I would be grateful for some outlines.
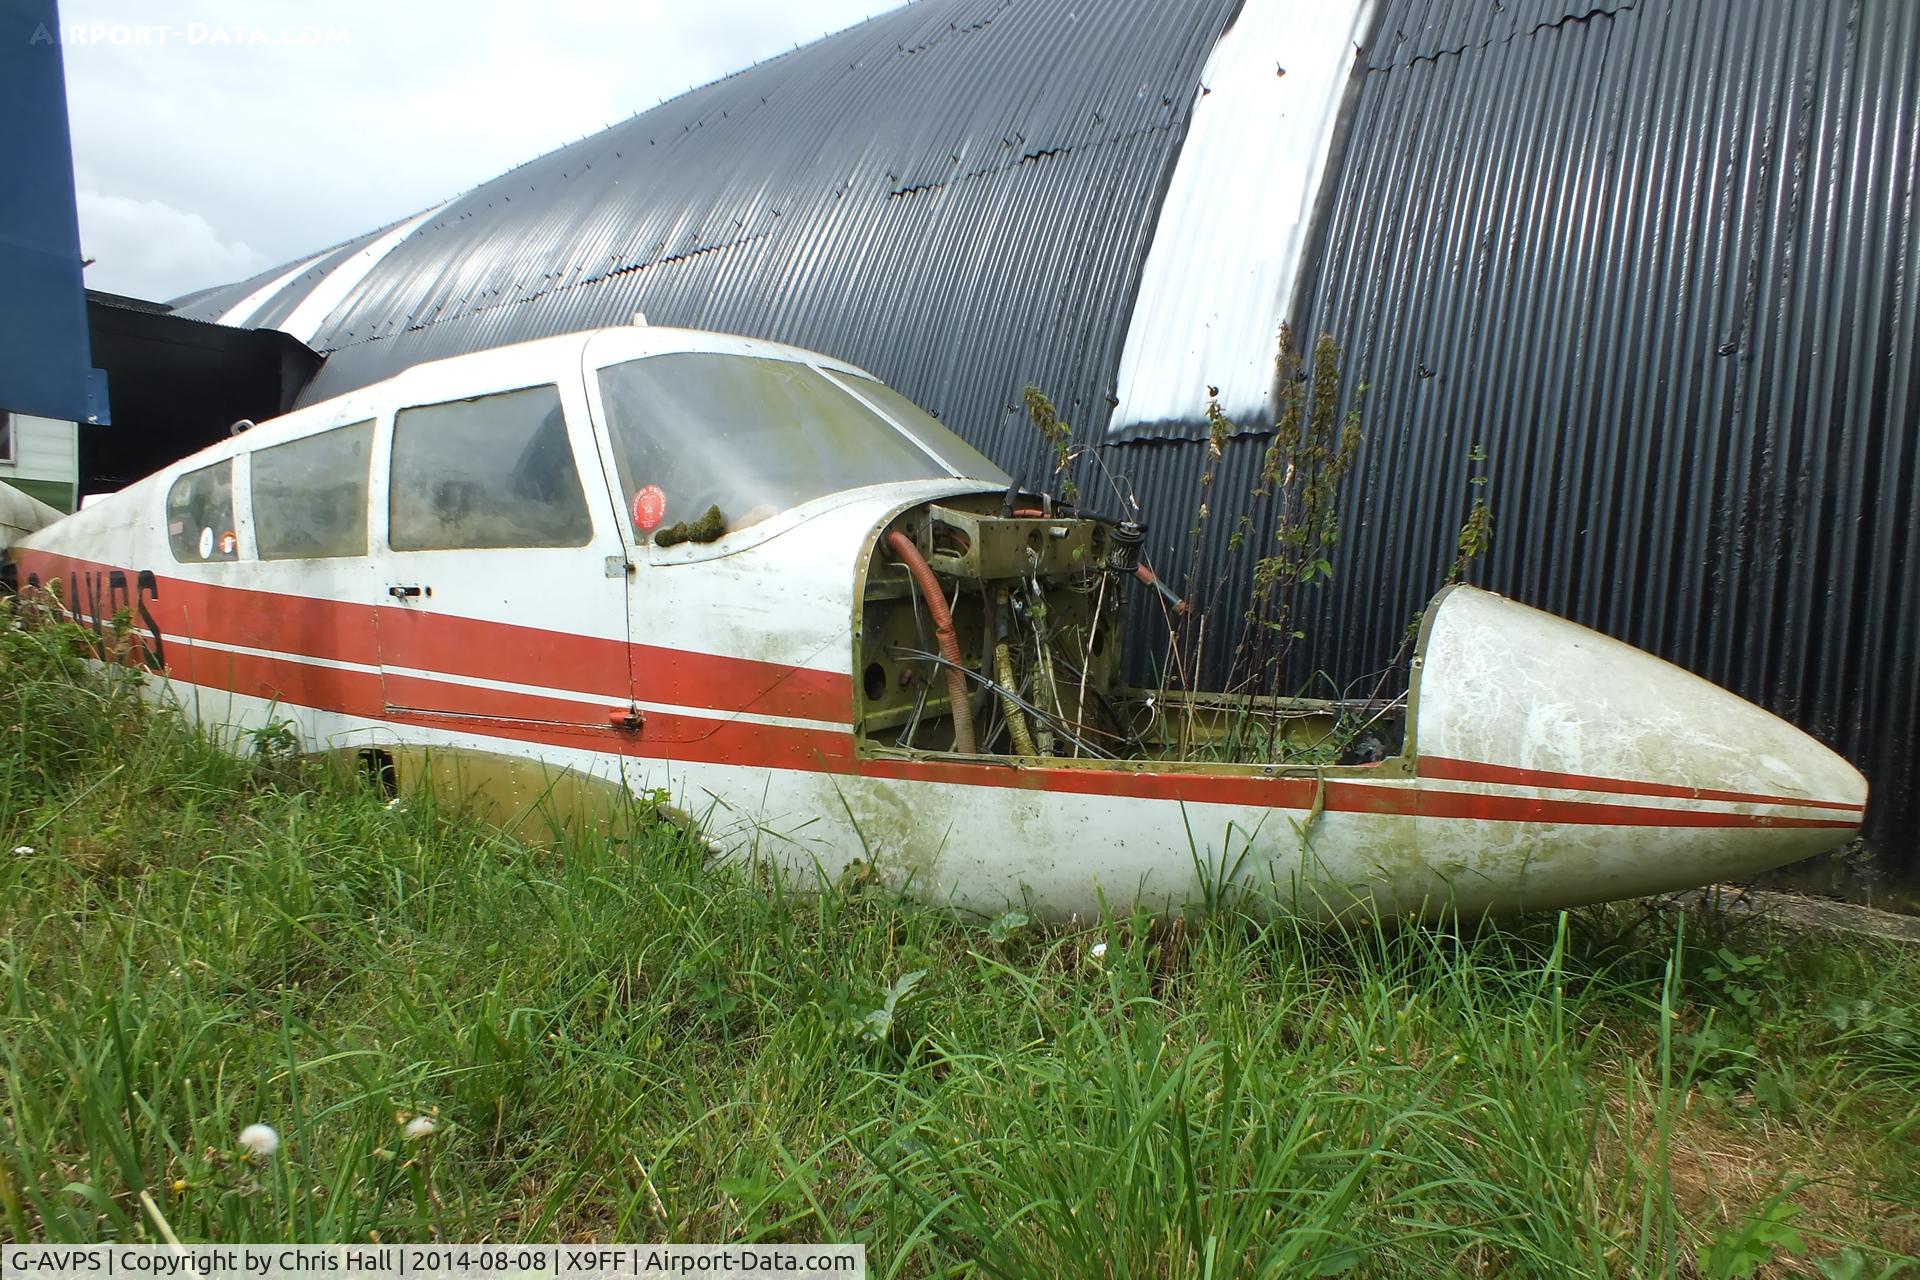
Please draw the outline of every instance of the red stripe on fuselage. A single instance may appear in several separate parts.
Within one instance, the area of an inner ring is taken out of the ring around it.
[[[1542,770],[1441,757],[1419,756],[1418,765],[1420,777],[1467,782],[1628,795],[1833,810],[1863,814],[1864,806],[1860,804],[1683,786],[1672,784]]]
[[[200,648],[170,666],[171,678],[208,689],[212,698],[227,690],[275,702],[391,723],[472,734],[520,744],[538,744],[627,756],[692,762],[738,764],[760,768],[852,772],[853,741],[850,735],[649,711],[638,734],[620,729],[581,703],[467,685],[405,678],[398,695],[430,704],[455,689],[465,710],[458,713],[384,706],[382,674],[318,666],[284,658]],[[385,676],[385,696],[395,696],[395,676]]]
[[[1421,817],[1561,825],[1593,825],[1643,827],[1726,828],[1800,828],[1853,829],[1859,825],[1857,820],[1667,808],[1605,802],[1547,799],[1506,794],[1417,789],[1413,813]],[[1366,797],[1358,804],[1341,804],[1350,811],[1407,812],[1394,801]],[[1354,790],[1379,793],[1379,787],[1361,786]]]
[[[1418,784],[1294,774],[1274,777],[1123,769],[1035,767],[1001,763],[857,758],[852,732],[764,725],[719,719],[734,711],[838,722],[851,715],[851,679],[833,672],[635,645],[640,700],[709,709],[714,717],[649,712],[638,734],[600,725],[594,708],[580,701],[463,683],[464,678],[523,684],[545,671],[565,671],[569,682],[603,664],[618,641],[440,615],[398,606],[381,610],[379,644],[392,639],[428,677],[353,671],[301,662],[294,657],[247,654],[169,643],[166,653],[171,676],[187,683],[371,719],[458,731],[518,743],[536,743],[639,757],[969,786],[1228,806],[1537,824],[1696,828],[1854,828],[1858,821],[1698,810],[1420,788]],[[370,666],[378,665],[372,607],[165,577],[149,607],[163,634]],[[1837,809],[1848,807],[1444,760],[1421,764],[1421,776],[1454,781]],[[109,569],[29,550],[19,553],[23,569],[47,580]],[[460,711],[395,710],[396,695],[430,705],[457,692]],[[626,691],[585,687],[576,692],[622,702]]]
[[[377,671],[361,671],[300,662],[289,658],[237,653],[170,641],[166,648],[168,675],[174,680],[216,692],[227,691],[271,701],[377,720],[385,716],[381,676]]]
[[[841,723],[851,720],[851,680],[845,675],[810,668],[660,647],[432,613],[416,605],[381,609],[378,639],[386,665],[462,678],[526,684],[563,682],[569,690],[625,702],[627,663],[632,662],[633,696],[639,701]]]
[[[567,690],[623,703],[627,700],[626,667],[632,663],[633,697],[639,701],[841,723],[852,718],[851,680],[847,675],[813,668],[696,652],[434,613],[428,604],[380,606],[365,605],[160,576],[158,593],[143,601],[162,634],[301,657],[429,671],[456,683],[464,679],[530,684],[564,680]],[[64,598],[70,608],[85,608],[88,592],[75,590],[89,575],[134,574],[130,571],[20,548],[21,574],[66,583]],[[593,712],[576,704],[563,719],[585,718]],[[146,622],[136,611],[133,622],[140,629]]]
[[[1415,785],[1296,775],[1270,778],[1235,775],[980,765],[940,761],[881,760],[861,761],[863,776],[1231,806],[1311,811],[1322,788],[1319,805],[1324,811],[1524,823],[1650,827],[1792,828],[1853,828],[1858,822],[1812,818],[1692,810],[1425,789]]]

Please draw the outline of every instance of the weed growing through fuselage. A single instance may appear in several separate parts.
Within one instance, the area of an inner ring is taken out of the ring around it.
[[[1332,585],[1345,516],[1346,484],[1365,440],[1363,409],[1368,384],[1348,381],[1340,343],[1328,334],[1315,340],[1310,360],[1300,352],[1290,327],[1282,325],[1276,343],[1274,397],[1276,413],[1251,491],[1225,500],[1239,515],[1226,539],[1209,538],[1208,529],[1225,508],[1214,489],[1220,460],[1242,429],[1224,411],[1213,387],[1204,406],[1205,434],[1196,491],[1186,531],[1185,608],[1165,611],[1167,634],[1159,665],[1159,705],[1168,694],[1217,689],[1241,701],[1205,732],[1197,732],[1192,715],[1172,715],[1161,734],[1175,760],[1246,764],[1324,765],[1353,760],[1365,734],[1398,706],[1420,618],[1416,614],[1398,653],[1372,677],[1363,697],[1349,698],[1349,686],[1316,671],[1302,688],[1288,688],[1295,652],[1307,641],[1311,596]],[[1073,445],[1073,433],[1044,391],[1029,384],[1022,395],[1027,415],[1049,449],[1063,504],[1078,502],[1083,464],[1098,451]],[[1485,495],[1485,449],[1472,446],[1471,500],[1455,540],[1454,557],[1439,587],[1463,580],[1471,564],[1492,548],[1493,510]],[[1260,709],[1266,701],[1304,698],[1310,689],[1344,705],[1330,732],[1309,742],[1290,741],[1282,732],[1283,718]],[[1241,555],[1252,555],[1243,600],[1222,597]],[[1139,510],[1136,496],[1120,492],[1123,507]],[[1209,648],[1229,641],[1229,653],[1209,658]],[[1217,669],[1225,676],[1216,686],[1202,674]],[[1209,560],[1211,542],[1220,541],[1222,553]]]
[[[977,921],[905,902],[870,880],[791,886],[760,864],[715,863],[698,834],[659,822],[530,848],[411,793],[401,808],[358,776],[314,771],[302,778],[234,756],[74,654],[72,632],[0,632],[0,954],[0,1233],[13,1240],[161,1240],[159,1221],[184,1240],[863,1240],[876,1272],[906,1275],[1639,1275],[1735,1268],[1792,1254],[1876,1276],[1889,1257],[1920,1251],[1920,1058],[1914,1037],[1920,958],[1910,949],[1777,936],[1747,924],[1621,908],[1486,927],[1359,919],[1342,930],[1266,912],[1255,893],[1218,893],[1211,912],[1037,924],[1024,909]],[[1695,1038],[1738,1023],[1753,1068],[1731,1079]],[[1768,1077],[1792,1083],[1790,1102],[1758,1085]]]

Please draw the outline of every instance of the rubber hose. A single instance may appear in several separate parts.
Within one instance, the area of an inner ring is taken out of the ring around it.
[[[1168,604],[1176,615],[1185,616],[1189,611],[1189,604],[1162,583],[1144,561],[1135,566],[1134,576],[1141,582],[1156,591]]]
[[[955,750],[962,754],[977,754],[977,745],[965,671],[950,610],[943,590],[919,549],[903,531],[895,530],[887,535],[887,545],[907,568],[926,603],[933,622],[940,651],[944,659],[950,706],[955,732]]]
[[[1024,712],[1006,691],[1012,689],[1015,679],[1010,646],[1003,640],[994,649],[996,677],[1002,689],[1001,698],[1016,755],[1033,756],[1038,754],[1028,726]]]

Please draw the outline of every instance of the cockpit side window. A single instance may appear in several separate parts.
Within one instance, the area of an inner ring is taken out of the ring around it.
[[[229,562],[238,558],[238,541],[235,531],[232,482],[233,462],[229,459],[183,474],[174,481],[168,492],[166,509],[168,540],[175,559],[184,563]]]
[[[591,523],[557,387],[548,385],[403,410],[396,416],[392,453],[389,543],[396,550],[522,547],[580,547],[591,540]]]
[[[796,362],[731,354],[684,352],[635,359],[601,369],[598,376],[621,483],[637,537],[658,541],[714,541],[813,498],[881,483],[946,478],[963,473],[813,368]]]
[[[923,447],[938,456],[955,474],[988,482],[997,487],[1009,486],[1013,480],[1004,470],[899,391],[883,383],[834,370],[824,370],[826,376],[858,397],[870,402]]]
[[[251,462],[252,515],[258,556],[263,560],[360,556],[367,554],[368,493],[373,425],[371,421],[337,428],[253,452]]]

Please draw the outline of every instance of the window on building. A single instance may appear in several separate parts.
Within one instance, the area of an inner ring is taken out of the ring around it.
[[[232,498],[232,460],[227,460],[184,474],[175,480],[169,491],[166,506],[169,543],[176,560],[188,563],[230,561],[238,558]]]
[[[470,399],[407,409],[397,414],[392,453],[389,542],[395,550],[519,547],[578,547],[591,540],[591,522],[556,386],[541,386]]]
[[[15,461],[14,444],[14,424],[13,415],[9,412],[0,409],[0,463],[11,463]]]
[[[360,556],[367,553],[367,507],[373,425],[370,421],[329,430],[253,453],[251,463],[252,510],[257,552],[261,559],[285,559]]]

